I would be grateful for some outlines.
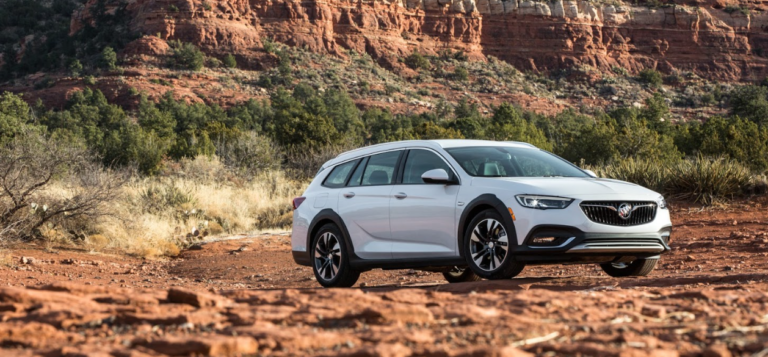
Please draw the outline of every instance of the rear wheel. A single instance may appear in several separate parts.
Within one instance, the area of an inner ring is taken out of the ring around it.
[[[600,265],[605,273],[613,277],[647,276],[652,272],[657,264],[658,259],[638,259],[628,263],[619,262],[613,263],[604,263]]]
[[[333,224],[327,224],[322,226],[314,238],[311,252],[313,259],[313,271],[318,282],[325,287],[350,287],[354,285],[360,276],[360,272],[353,270],[349,263],[349,251],[339,229]]]
[[[494,280],[499,279],[509,279],[519,274],[525,267],[524,263],[514,261],[510,249],[510,238],[506,232],[512,231],[505,226],[501,217],[494,209],[488,209],[475,216],[471,221],[464,236],[464,251],[466,259],[468,265],[475,274],[482,278]]]
[[[455,266],[448,271],[443,273],[444,278],[450,283],[472,282],[482,280],[482,278],[478,276],[469,268],[465,266]]]

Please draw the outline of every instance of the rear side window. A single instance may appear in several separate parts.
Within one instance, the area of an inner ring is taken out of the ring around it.
[[[402,151],[394,151],[371,156],[365,169],[362,180],[362,186],[383,185],[387,185],[392,184],[398,159]]]
[[[359,160],[355,160],[345,163],[341,164],[335,167],[328,176],[323,184],[323,186],[331,188],[338,188],[344,186],[348,177],[351,172],[355,167]]]
[[[357,167],[353,173],[348,183],[348,186],[352,187],[359,186],[361,185],[362,175],[363,177],[363,172],[365,169],[368,159],[366,156]]]

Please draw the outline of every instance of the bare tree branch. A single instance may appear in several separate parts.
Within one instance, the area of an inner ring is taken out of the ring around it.
[[[85,149],[47,138],[33,131],[20,136],[4,148],[0,148],[0,239],[6,239],[11,236],[29,238],[38,234],[38,230],[45,225],[60,225],[76,219],[92,220],[110,213],[106,204],[114,199],[120,188],[126,181],[126,176],[105,169]]]

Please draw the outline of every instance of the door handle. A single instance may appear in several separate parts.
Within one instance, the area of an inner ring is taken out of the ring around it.
[[[401,192],[394,195],[394,197],[398,199],[405,199],[407,196],[407,194]]]
[[[347,192],[349,193],[344,193],[343,196],[347,198],[352,198],[356,195],[355,194],[354,192]]]

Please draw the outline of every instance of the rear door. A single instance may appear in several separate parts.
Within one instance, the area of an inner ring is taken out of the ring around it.
[[[341,192],[338,206],[339,212],[349,232],[356,255],[364,259],[392,259],[391,231],[389,221],[389,202],[396,174],[396,168],[403,151],[399,150],[373,155],[363,160],[357,167],[351,176],[347,185]]]
[[[443,169],[455,178],[456,174],[450,165],[437,152],[426,149],[410,149],[407,155],[402,173],[401,183],[395,185],[390,202],[390,225],[392,233],[392,246],[393,258],[448,257],[457,255],[456,220],[456,203],[460,185],[425,184],[420,176],[427,171],[435,169]]]

